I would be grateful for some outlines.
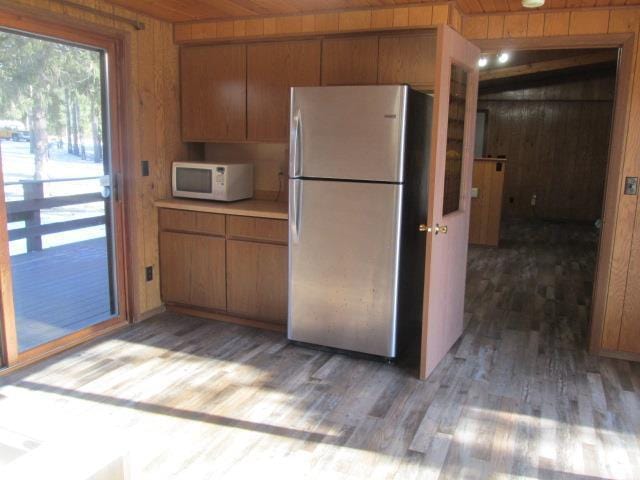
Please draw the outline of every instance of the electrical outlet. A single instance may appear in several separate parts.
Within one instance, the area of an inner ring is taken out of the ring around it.
[[[627,195],[637,195],[638,193],[638,177],[626,177],[625,182],[624,194]]]
[[[153,266],[147,266],[145,269],[145,271],[146,281],[149,282],[153,280]]]
[[[531,198],[531,206],[535,206],[537,201],[537,195],[535,194],[533,194]]]

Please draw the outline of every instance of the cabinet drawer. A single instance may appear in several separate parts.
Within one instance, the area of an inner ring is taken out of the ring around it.
[[[225,236],[225,216],[220,214],[207,213],[181,210],[167,209],[162,208],[159,213],[160,229],[166,231],[176,231],[197,233],[218,236]]]
[[[283,220],[236,216],[231,215],[227,217],[228,226],[227,224],[229,238],[247,239],[283,243],[287,243],[288,237],[288,220]]]

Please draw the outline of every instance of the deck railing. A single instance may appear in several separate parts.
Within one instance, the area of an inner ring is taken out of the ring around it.
[[[46,224],[41,224],[41,211],[52,208],[105,201],[100,192],[85,193],[72,195],[44,197],[44,184],[63,182],[73,182],[99,179],[103,177],[91,177],[68,178],[48,180],[23,180],[5,183],[5,187],[20,185],[23,190],[23,200],[11,201],[7,203],[8,223],[25,221],[25,227],[9,230],[9,241],[27,239],[27,252],[42,250],[42,235],[65,232],[95,226],[104,225],[106,220],[105,214],[90,217]]]

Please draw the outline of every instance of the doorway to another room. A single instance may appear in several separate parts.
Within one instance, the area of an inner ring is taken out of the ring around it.
[[[539,352],[556,353],[558,348],[585,352],[588,348],[594,280],[601,238],[603,212],[616,88],[618,49],[581,49],[533,51],[497,52],[481,56],[476,145],[474,166],[465,312],[466,327],[499,343],[495,347],[505,355],[530,349],[533,361]]]

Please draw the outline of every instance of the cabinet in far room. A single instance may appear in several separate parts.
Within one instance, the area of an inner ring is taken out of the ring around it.
[[[506,162],[504,158],[479,158],[474,161],[473,171],[469,237],[469,243],[477,245],[498,246],[500,235],[500,228],[502,213],[502,204]]]

